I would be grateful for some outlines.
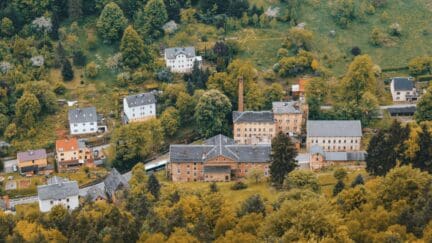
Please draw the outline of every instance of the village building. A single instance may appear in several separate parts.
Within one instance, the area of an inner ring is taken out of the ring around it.
[[[124,117],[125,123],[128,123],[145,121],[152,118],[156,118],[156,99],[154,93],[142,93],[140,94],[132,95],[128,96],[123,99],[123,107]]]
[[[305,101],[305,95],[307,84],[308,86],[311,79],[309,78],[303,78],[299,80],[297,84],[293,84],[291,87],[291,91],[293,96],[296,97],[298,97],[299,100],[303,102]]]
[[[18,152],[17,154],[17,158],[18,166],[20,173],[25,174],[28,176],[34,175],[46,170],[49,171],[53,169],[48,165],[47,158],[47,154],[45,149],[40,149],[38,150],[31,150],[23,152]]]
[[[393,101],[398,102],[412,101],[417,100],[418,96],[418,92],[416,90],[413,80],[410,78],[397,77],[392,79],[390,86],[391,93],[392,95]]]
[[[85,199],[90,201],[92,202],[104,200],[104,201],[108,199],[108,198],[104,190],[97,185],[94,185],[88,189],[85,195]]]
[[[96,109],[95,107],[87,107],[85,108],[79,108],[71,110],[69,110],[68,114],[68,118],[70,130],[70,134],[72,135],[76,135],[96,133],[98,130],[97,116]]]
[[[234,134],[234,138],[237,143],[244,144],[271,144],[271,139],[275,136],[276,132],[275,120],[271,111],[245,111],[241,112],[235,111],[233,113]]]
[[[361,126],[361,122],[358,120],[334,121],[330,120],[326,121],[322,120],[316,121],[309,120],[307,123],[307,137],[306,141],[307,149],[310,150],[313,146],[317,146],[321,147],[324,151],[335,152],[358,151],[361,149],[362,130]]]
[[[116,202],[119,197],[118,193],[119,194],[121,194],[124,190],[128,190],[130,187],[126,179],[123,175],[122,175],[114,168],[113,168],[105,179],[104,182],[105,192],[111,201]]]
[[[172,181],[176,182],[199,181],[205,181],[209,182],[218,181],[229,181],[238,179],[247,176],[248,172],[254,169],[261,171],[265,177],[269,176],[269,171],[271,147],[269,144],[256,145],[236,144],[234,140],[223,135],[218,135],[204,141],[201,145],[192,144],[190,145],[171,145],[169,152],[169,161],[167,165],[167,172]]]
[[[76,169],[84,164],[89,167],[94,167],[93,160],[93,153],[91,148],[87,147],[84,141],[76,138],[72,138],[68,139],[56,140],[56,155],[55,155],[58,168],[60,172],[72,169]]]
[[[272,102],[274,120],[275,120],[277,132],[281,132],[292,136],[296,135],[300,135],[303,123],[305,119],[305,116],[302,110],[302,103],[297,101],[292,101],[288,102]]]
[[[169,48],[165,49],[164,54],[164,58],[166,63],[166,67],[170,69],[171,72],[178,73],[187,73],[192,71],[193,67],[195,61],[198,62],[199,67],[201,67],[202,60],[202,56],[196,56],[195,49],[194,47],[177,47],[173,48]]]
[[[78,207],[79,207],[79,189],[77,181],[69,181],[65,179],[55,176],[49,180],[47,185],[42,185],[37,187],[38,199],[39,204],[39,208],[41,212],[49,212],[53,207],[57,205],[61,205],[67,209],[71,211]]]

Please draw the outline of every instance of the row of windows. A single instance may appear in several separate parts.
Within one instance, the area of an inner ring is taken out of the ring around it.
[[[78,129],[75,129],[72,131],[77,132],[78,132]],[[90,128],[90,131],[94,131],[94,128]],[[86,132],[86,129],[82,129],[82,132]]]
[[[337,149],[340,150],[341,150],[341,148],[344,150],[346,150],[346,146],[337,146]],[[331,146],[327,146],[327,149],[330,150],[331,150]],[[336,150],[336,146],[334,144],[333,149],[334,150]],[[353,146],[350,146],[350,150],[353,150]],[[321,147],[325,150],[326,148],[325,146]]]
[[[337,143],[337,141],[340,145],[342,142],[342,140],[333,140],[333,143]],[[317,140],[311,140],[312,145],[314,143],[319,143],[319,142],[318,138]],[[351,143],[358,143],[358,140],[351,140]],[[322,143],[326,143],[326,140],[324,139],[323,138]],[[347,140],[343,140],[343,143],[346,143]],[[331,144],[331,140],[327,140],[329,144],[330,142]]]
[[[147,108],[151,110],[154,108],[153,105],[149,105],[151,106],[142,106],[138,108],[141,110],[146,110]],[[132,108],[132,111],[135,111],[135,108]]]
[[[139,113],[139,116],[145,116],[146,114],[146,112],[141,112],[143,113]],[[152,111],[150,111],[149,113],[151,116],[152,112]],[[133,113],[132,116],[135,117],[135,113]]]
[[[74,127],[77,127],[78,125],[78,123],[74,123]],[[90,122],[89,125],[94,125],[94,122]],[[86,123],[82,123],[83,127],[84,126],[88,125]]]
[[[297,127],[295,126],[294,125],[293,130],[297,130]],[[282,126],[279,126],[279,129],[282,130]],[[287,127],[288,130],[290,130],[290,127]]]
[[[296,119],[295,118],[294,123],[297,123],[299,121]],[[285,121],[288,123],[291,121],[288,119]],[[280,124],[282,121],[282,120],[278,120]]]
[[[256,129],[258,128],[253,128],[253,132],[254,130],[256,133],[257,129],[260,133],[262,129],[263,133],[264,132],[266,131],[266,128],[260,128]],[[250,129],[245,128],[244,131],[252,131],[252,128],[248,128]],[[271,128],[270,127],[269,132],[273,132],[273,129]],[[239,132],[242,130],[239,128],[237,128],[237,131]]]
[[[244,137],[251,137],[249,138],[254,137],[268,137],[272,138],[274,136],[271,134],[244,134],[243,138]],[[241,137],[241,134],[239,133],[238,132],[237,137]]]

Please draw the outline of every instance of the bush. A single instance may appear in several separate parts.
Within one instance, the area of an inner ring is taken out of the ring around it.
[[[73,54],[73,62],[75,66],[77,66],[81,67],[85,66],[87,62],[87,58],[82,51],[78,50],[80,51],[74,51]]]
[[[357,56],[361,54],[361,49],[358,47],[356,46],[351,49],[351,53],[353,56]]]
[[[214,182],[212,182],[209,186],[211,192],[218,192],[218,187],[216,183]]]
[[[242,190],[247,188],[248,186],[244,183],[240,181],[236,182],[231,186],[232,191],[233,190]]]
[[[60,83],[56,83],[54,86],[54,90],[55,94],[59,95],[63,95],[66,91],[66,88],[64,84],[63,86],[63,84],[59,82]]]
[[[172,82],[173,76],[173,75],[170,71],[170,70],[165,68],[161,70],[156,74],[156,79],[159,81],[168,82]]]
[[[95,78],[97,76],[98,72],[98,68],[96,64],[97,63],[91,62],[88,64],[87,65],[85,69],[85,73],[87,77],[91,78]]]

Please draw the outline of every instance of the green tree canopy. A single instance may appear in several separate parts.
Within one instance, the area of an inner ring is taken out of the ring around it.
[[[126,66],[130,68],[134,68],[138,67],[141,63],[147,63],[151,61],[150,54],[143,41],[135,30],[132,26],[128,26],[124,31],[120,46],[120,50],[122,54],[123,62]]]
[[[292,171],[297,167],[297,162],[295,159],[298,153],[294,145],[289,136],[283,133],[279,133],[272,139],[272,143],[271,162],[270,169],[271,181],[278,187],[282,186],[284,180],[286,175]]]
[[[113,2],[109,2],[104,8],[101,13],[96,25],[98,32],[105,41],[110,42],[117,41],[120,37],[127,25],[127,19],[124,17],[123,12],[119,6]]]

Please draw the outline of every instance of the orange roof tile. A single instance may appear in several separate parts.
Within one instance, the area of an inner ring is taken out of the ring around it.
[[[306,85],[309,83],[310,79],[300,79],[299,82],[299,92],[305,92]]]
[[[78,150],[79,148],[78,144],[78,140],[75,138],[70,138],[72,139],[67,139],[57,140],[56,143],[56,151],[60,151],[64,152],[65,151],[69,151]]]

